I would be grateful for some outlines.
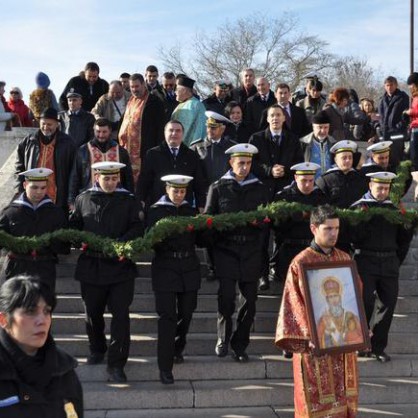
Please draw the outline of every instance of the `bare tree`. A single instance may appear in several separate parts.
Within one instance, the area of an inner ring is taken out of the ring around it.
[[[200,92],[210,91],[216,79],[225,78],[238,86],[240,71],[245,68],[253,68],[258,76],[264,76],[273,82],[288,82],[292,88],[299,84],[304,74],[313,70],[317,71],[326,68],[331,64],[333,56],[326,51],[327,43],[314,36],[303,35],[298,32],[298,22],[296,16],[290,13],[284,13],[280,18],[273,18],[260,14],[252,15],[232,22],[228,20],[212,34],[204,31],[198,32],[192,47],[191,55],[186,59],[182,53],[182,47],[178,44],[167,49],[160,47],[159,51],[163,62],[166,67],[177,73],[185,73],[199,81]]]
[[[382,83],[383,77],[379,69],[374,69],[368,62],[367,58],[363,58],[350,56],[336,58],[331,68],[327,69],[322,75],[330,91],[334,88],[339,87],[353,88],[360,97],[368,97],[373,99],[376,101],[382,93]]]

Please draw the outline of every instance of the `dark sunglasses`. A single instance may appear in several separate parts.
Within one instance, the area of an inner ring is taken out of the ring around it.
[[[17,91],[11,91],[10,94],[21,94]]]

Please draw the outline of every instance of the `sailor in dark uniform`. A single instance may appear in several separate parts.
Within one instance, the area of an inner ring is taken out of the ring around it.
[[[399,268],[407,253],[413,233],[412,229],[407,229],[402,225],[391,223],[382,216],[374,216],[372,219],[351,227],[351,236],[355,251],[355,258],[360,276],[363,283],[363,299],[368,323],[373,334],[371,339],[372,349],[372,355],[380,362],[388,362],[391,358],[385,351],[388,340],[388,335],[398,295],[398,286]],[[398,210],[389,199],[391,181],[397,176],[390,172],[375,172],[367,175],[370,180],[368,192],[351,206],[351,208],[386,208],[392,210]]]
[[[152,261],[152,285],[155,296],[156,309],[159,316],[158,325],[158,340],[157,351],[160,379],[163,384],[175,383],[172,371],[173,363],[182,363],[184,359],[182,354],[186,344],[186,337],[193,314],[197,304],[197,295],[201,280],[200,273],[200,262],[195,251],[196,232],[189,230],[168,237],[154,246],[155,256]],[[185,200],[187,185],[193,178],[189,176],[177,175],[166,175],[160,179],[166,183],[166,193],[148,209],[147,227],[153,227],[161,218],[172,217],[195,216],[198,212]]]
[[[125,382],[127,378],[124,369],[129,355],[130,339],[130,328],[129,307],[132,302],[134,293],[134,280],[137,275],[136,265],[130,260],[106,256],[101,252],[88,249],[79,256],[75,273],[75,279],[80,281],[81,295],[85,306],[86,316],[86,330],[90,345],[90,355],[87,360],[88,365],[98,364],[102,362],[106,351],[108,351],[107,366],[108,380],[115,382]],[[78,195],[75,201],[75,208],[70,217],[70,227],[93,233],[100,236],[123,242],[135,239],[143,234],[143,225],[139,218],[139,207],[133,194],[120,187],[120,170],[126,165],[118,162],[99,162],[90,166],[95,172],[95,183],[93,187]],[[106,305],[112,317],[110,328],[110,342],[107,346],[104,330],[105,326],[104,315]]]
[[[334,158],[336,166],[330,169],[316,180],[316,184],[325,194],[330,204],[339,208],[348,208],[367,191],[367,181],[365,177],[359,174],[359,172],[353,168],[353,162],[357,149],[357,145],[354,141],[348,140],[343,140],[338,142],[331,148],[331,152],[335,154]],[[341,220],[338,241],[336,247],[346,252],[350,253],[351,250],[347,223]]]
[[[313,237],[310,228],[310,213],[297,212],[292,215],[292,219],[273,227],[275,232],[276,257],[276,263],[274,269],[277,280],[284,280],[291,261],[296,255],[310,245]],[[316,207],[327,203],[327,199],[323,192],[315,185],[315,177],[316,171],[320,169],[320,165],[310,162],[295,164],[290,168],[294,173],[294,180],[291,184],[276,194],[275,201],[293,202]]]
[[[0,229],[16,237],[35,237],[68,227],[68,222],[63,210],[54,204],[47,194],[48,178],[54,171],[42,167],[28,170],[19,174],[25,178],[23,184],[24,192],[17,197],[10,205],[4,208],[0,216]],[[57,240],[53,242],[47,247],[26,254],[22,254],[11,251],[7,254],[2,273],[2,281],[18,275],[24,274],[37,277],[54,291],[55,287],[56,274],[57,254],[69,254],[70,246]]]
[[[256,307],[258,280],[262,266],[262,242],[263,224],[261,225],[244,225],[228,231],[218,233],[214,239],[213,252],[215,267],[215,273],[219,281],[218,300],[218,338],[215,350],[218,357],[226,357],[230,343],[234,359],[239,362],[248,362],[248,356],[245,350],[249,343],[250,332],[256,312]],[[267,194],[264,185],[254,174],[250,173],[253,155],[258,152],[257,148],[250,144],[236,144],[225,152],[230,155],[230,163],[231,169],[219,180],[212,184],[209,189],[205,213],[215,215],[217,214],[256,210],[259,205],[267,203]],[[236,328],[233,332],[232,316],[235,310],[236,288],[237,283],[239,288],[241,302],[238,310]]]

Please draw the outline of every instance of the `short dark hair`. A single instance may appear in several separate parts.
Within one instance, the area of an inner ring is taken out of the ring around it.
[[[283,115],[285,115],[284,110],[278,103],[274,103],[276,104],[273,104],[267,108],[267,116],[270,109],[280,109],[282,111]]]
[[[121,78],[129,78],[130,76],[130,74],[126,72],[124,72],[118,77]]]
[[[316,79],[312,79],[308,81],[307,87],[310,89],[314,89],[317,91],[322,91],[323,89],[323,84],[320,80]]]
[[[100,117],[95,121],[94,126],[103,127],[107,126],[108,127],[112,130],[112,122],[106,118],[102,117]]]
[[[326,220],[331,219],[339,219],[339,217],[335,209],[335,208],[328,204],[324,204],[326,205],[319,206],[314,208],[311,213],[310,220],[310,224],[312,224],[318,226],[324,223],[325,223]]]
[[[231,112],[234,107],[240,107],[241,111],[243,110],[242,107],[239,102],[234,101],[230,101],[225,107],[224,112],[227,117],[229,117]]]
[[[100,69],[97,63],[95,62],[89,62],[85,65],[84,70],[85,71],[92,71],[100,73]]]
[[[146,72],[157,72],[158,74],[158,68],[154,65],[149,65],[148,67],[147,65]]]
[[[384,84],[389,83],[393,83],[398,84],[398,82],[396,78],[396,77],[393,76],[389,76],[385,78],[384,83]]]
[[[164,129],[165,131],[165,127],[166,128],[168,124],[179,124],[182,128],[183,133],[184,131],[184,126],[179,120],[175,119],[172,119],[170,120],[165,124]]]
[[[171,79],[175,78],[175,74],[172,72],[165,72],[162,76],[162,77],[167,79]]]
[[[143,84],[145,80],[144,79],[143,75],[139,73],[135,73],[133,74],[129,77],[130,82],[131,81],[135,81],[139,80],[141,83],[142,84]]]
[[[276,92],[279,88],[282,89],[287,89],[290,93],[290,86],[288,84],[284,83],[279,83],[276,88]]]
[[[25,275],[19,275],[4,282],[0,289],[0,310],[7,318],[9,325],[10,325],[14,311],[19,308],[26,310],[36,307],[40,299],[43,298],[48,306],[54,309],[56,305],[56,296],[50,287],[46,284],[40,281],[38,277]]]

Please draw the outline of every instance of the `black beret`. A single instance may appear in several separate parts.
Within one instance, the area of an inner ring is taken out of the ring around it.
[[[56,109],[52,108],[46,108],[42,113],[40,117],[42,120],[42,118],[47,119],[53,119],[57,121],[59,120],[58,117],[58,113]]]
[[[195,82],[196,81],[186,76],[178,76],[177,79],[177,84],[180,86],[189,87],[187,88],[193,89],[193,87]]]
[[[330,123],[330,119],[328,115],[325,111],[321,111],[319,112],[313,116],[312,121],[313,124],[328,124]]]

